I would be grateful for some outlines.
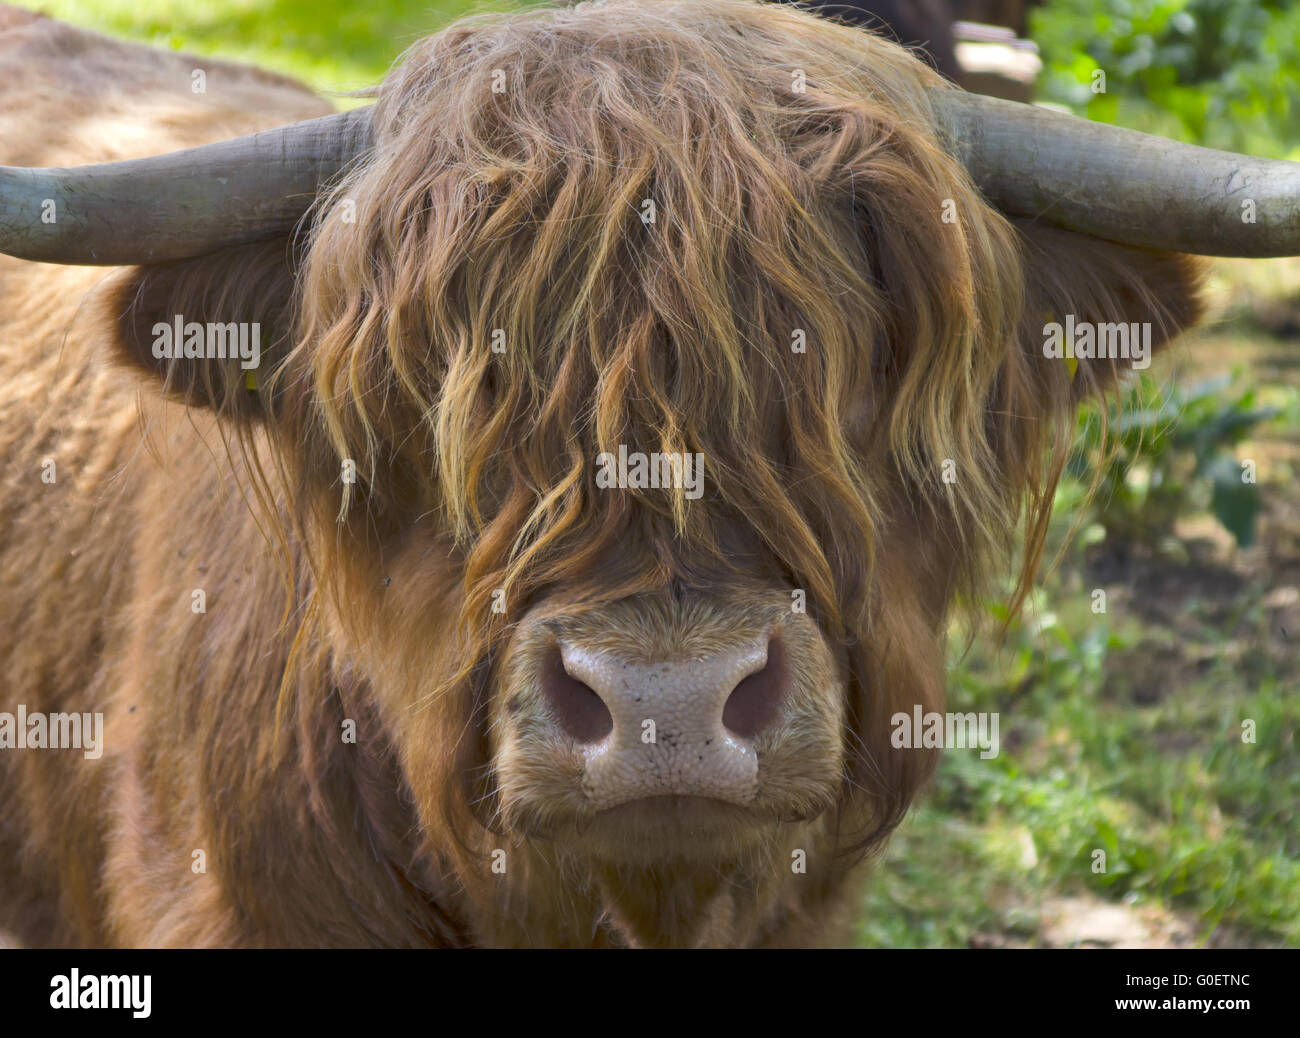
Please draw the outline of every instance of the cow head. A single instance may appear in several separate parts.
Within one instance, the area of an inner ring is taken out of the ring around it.
[[[602,4],[467,19],[417,44],[379,90],[364,150],[313,207],[307,235],[229,245],[129,271],[111,295],[124,355],[188,404],[212,409],[259,461],[270,507],[309,574],[309,638],[373,692],[434,855],[457,856],[471,898],[528,900],[488,875],[492,850],[520,855],[513,884],[547,868],[566,872],[636,941],[752,938],[789,894],[792,856],[805,853],[811,890],[889,833],[934,765],[932,751],[892,746],[890,716],[942,703],[945,617],[955,597],[978,595],[1026,529],[1021,588],[1032,576],[1078,400],[1113,386],[1128,361],[1044,356],[1046,321],[1145,322],[1156,348],[1197,316],[1195,260],[1005,216],[980,193],[1011,191],[995,137],[942,114],[962,97],[895,44],[797,12],[734,0]],[[179,313],[191,321],[260,322],[264,357],[253,378],[236,362],[155,358],[155,325]],[[695,908],[665,909],[676,890]]]

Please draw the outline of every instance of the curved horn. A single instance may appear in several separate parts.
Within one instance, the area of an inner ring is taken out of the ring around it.
[[[952,154],[963,162],[986,197],[1007,214],[1038,218],[1052,224],[1124,244],[1208,255],[1254,257],[1300,255],[1300,163],[1262,159],[1189,145],[1023,104],[948,89],[932,91],[930,99],[938,120],[950,138]],[[1254,222],[1244,222],[1246,200],[1253,201]]]
[[[1125,244],[1213,255],[1268,256],[1300,254],[1300,163],[1260,159],[1183,144],[1030,106],[948,89],[932,90],[931,103],[951,148],[992,203],[1005,211]],[[320,186],[369,145],[369,109],[358,109],[245,137],[145,159],[64,169],[0,168],[0,251],[27,259],[62,263],[116,265],[174,260],[289,231],[309,207]],[[56,223],[40,221],[45,199],[56,200]],[[1246,200],[1254,202],[1254,222],[1243,221]]]
[[[161,262],[203,254],[225,246],[269,237],[291,230],[312,203],[320,187],[369,145],[370,112],[364,107],[204,146],[141,159],[71,168],[0,167],[0,251],[28,260],[84,265],[122,265]],[[41,221],[47,200],[54,200],[55,222]]]

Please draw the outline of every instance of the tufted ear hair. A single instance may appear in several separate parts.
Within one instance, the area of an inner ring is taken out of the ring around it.
[[[293,334],[294,290],[298,260],[287,236],[261,242],[231,247],[193,259],[127,269],[110,284],[104,301],[116,331],[118,356],[130,366],[154,379],[164,395],[187,405],[202,407],[240,419],[258,419],[268,414],[267,379],[287,353]]]
[[[1203,313],[1202,285],[1207,261],[1195,256],[1129,247],[1024,221],[1013,221],[1021,240],[1026,274],[1025,306],[1019,339],[1043,405],[1070,409],[1086,397],[1112,393],[1125,372],[1146,370],[1156,352],[1199,321]]]

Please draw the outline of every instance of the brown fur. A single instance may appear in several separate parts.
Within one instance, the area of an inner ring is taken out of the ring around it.
[[[320,204],[310,240],[245,246],[183,263],[104,275],[0,260],[0,447],[8,460],[0,508],[0,656],[10,681],[0,708],[104,710],[106,755],[0,751],[0,920],[32,944],[413,945],[799,944],[838,941],[864,853],[880,846],[933,768],[933,753],[890,748],[888,718],[898,709],[943,709],[943,631],[955,595],[977,595],[1007,561],[1019,519],[1027,518],[1020,586],[1032,579],[1077,400],[1114,385],[1115,365],[1042,358],[1045,315],[1155,322],[1160,343],[1197,318],[1197,263],[1006,220],[987,206],[935,137],[925,92],[941,80],[897,46],[797,12],[736,0],[622,3],[468,19],[416,45],[378,93],[376,153]],[[590,833],[591,816],[545,788],[555,771],[507,754],[510,700],[527,695],[525,622],[556,615],[651,655],[762,623],[798,587],[810,603],[799,688],[835,692],[846,730],[832,771],[772,747],[761,801],[748,816],[717,819],[717,837],[637,844],[635,814],[617,854]],[[53,166],[172,149],[318,114],[321,104],[285,80],[211,61],[207,100],[188,94],[189,58],[123,46],[50,22],[21,20],[0,34],[0,161]],[[177,312],[192,320],[262,320],[270,352],[253,393],[235,364],[154,361],[149,328]],[[597,490],[593,459],[625,442],[631,449],[704,452],[708,493]],[[491,69],[511,70],[506,95],[490,93]],[[790,875],[791,848],[808,852],[808,875]],[[42,458],[57,459],[58,483],[40,483]],[[190,613],[192,589],[207,591],[207,614]],[[638,219],[644,197],[659,206],[653,227]],[[355,746],[338,738],[345,717],[358,722]],[[791,67],[806,71],[807,93],[791,92]],[[357,202],[355,225],[337,217],[343,198]],[[359,483],[341,483],[343,459],[356,461]],[[506,875],[490,870],[493,849],[507,850]],[[807,353],[790,350],[794,328],[807,330]],[[207,874],[190,871],[193,850],[207,852]],[[944,199],[955,200],[959,222],[941,223]],[[957,483],[941,482],[943,460],[956,461]],[[505,331],[506,353],[488,350],[494,329]]]

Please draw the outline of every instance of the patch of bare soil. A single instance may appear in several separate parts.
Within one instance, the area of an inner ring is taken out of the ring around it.
[[[1224,948],[1251,947],[1252,943],[1220,925],[1204,945],[1198,936],[1198,926],[1195,920],[1155,905],[1130,905],[1113,903],[1088,894],[1046,898],[1039,907],[1039,922],[1036,933],[1029,937],[999,933],[977,934],[970,940],[973,947],[1004,948]]]

